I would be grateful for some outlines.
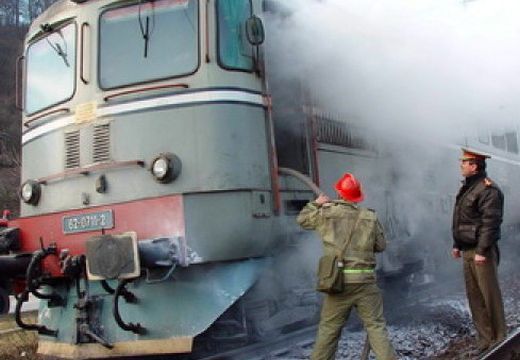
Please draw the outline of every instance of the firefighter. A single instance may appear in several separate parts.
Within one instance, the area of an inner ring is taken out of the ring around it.
[[[335,188],[341,199],[332,201],[324,193],[315,200],[308,203],[302,210],[297,218],[297,222],[306,230],[317,230],[323,242],[324,255],[333,254],[340,248],[346,246],[343,256],[344,287],[342,293],[326,294],[322,305],[321,314],[317,337],[311,357],[312,360],[326,360],[334,359],[341,331],[352,309],[355,308],[367,331],[370,345],[378,360],[390,360],[398,358],[389,340],[383,313],[383,303],[381,293],[376,283],[375,268],[376,264],[375,253],[383,251],[387,245],[382,228],[374,211],[357,206],[364,198],[360,182],[351,174],[347,173],[336,183]]]
[[[505,339],[506,335],[506,328],[502,297],[497,277],[497,268],[499,257],[499,251],[497,243],[500,238],[500,226],[502,222],[504,199],[502,191],[486,174],[486,160],[489,156],[463,148],[460,163],[461,174],[464,178],[462,186],[457,195],[454,208],[452,230],[454,239],[452,253],[454,259],[463,258],[463,269],[466,291],[474,324],[478,334],[478,350],[483,352]]]

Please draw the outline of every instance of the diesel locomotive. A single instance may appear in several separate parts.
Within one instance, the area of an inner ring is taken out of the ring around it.
[[[59,0],[29,26],[23,54],[18,60],[18,101],[23,111],[21,217],[0,221],[0,270],[4,310],[8,308],[8,294],[16,294],[16,315],[19,326],[39,333],[39,354],[77,359],[196,353],[238,341],[246,342],[314,320],[317,308],[315,291],[306,282],[304,259],[315,261],[316,252],[291,261],[286,260],[313,242],[301,238],[302,232],[294,224],[294,216],[314,194],[305,184],[305,176],[326,190],[345,171],[354,171],[361,179],[378,178],[393,171],[387,167],[389,150],[378,148],[359,125],[324,112],[299,85],[290,87],[267,75],[264,25],[260,17],[266,4],[259,0]],[[393,219],[397,205],[389,192],[392,175],[373,189],[373,207],[381,211],[392,237],[412,236],[404,221]],[[421,272],[426,264],[408,253],[384,260],[381,275],[388,280]],[[25,323],[19,315],[30,293],[40,299],[38,323]],[[429,197],[433,211],[447,217],[452,202],[447,192],[444,198]],[[505,157],[504,161],[517,164],[516,159]]]

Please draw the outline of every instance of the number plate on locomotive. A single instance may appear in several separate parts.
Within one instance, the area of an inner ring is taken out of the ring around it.
[[[103,211],[77,215],[67,216],[63,217],[63,222],[62,220],[64,234],[68,234],[75,233],[92,231],[104,229],[110,229],[114,227],[113,215],[112,210],[107,210]]]

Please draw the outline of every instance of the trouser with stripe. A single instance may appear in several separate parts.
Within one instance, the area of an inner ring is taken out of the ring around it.
[[[383,303],[381,294],[379,289],[375,283],[369,283],[365,284],[345,284],[345,288],[343,292],[338,294],[326,294],[323,303],[317,337],[310,360],[333,360],[335,356],[341,331],[349,316],[352,308],[355,308],[367,332],[371,348],[378,360],[392,360],[397,359],[394,349],[389,339],[385,321],[383,314]]]

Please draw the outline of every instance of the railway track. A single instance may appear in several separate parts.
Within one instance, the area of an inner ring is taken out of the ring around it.
[[[9,314],[0,316],[0,340],[5,337],[9,335],[24,331],[16,325],[15,319],[13,314]],[[32,311],[27,311],[22,314],[22,318],[26,320],[34,322],[37,318],[38,314],[36,310],[30,310]]]
[[[307,358],[309,350],[312,346],[316,334],[317,326],[308,326],[294,332],[280,335],[273,339],[259,343],[242,346],[213,355],[196,358],[199,360],[214,360],[218,359],[235,360],[259,360],[274,359],[295,358]],[[480,357],[481,360],[520,360],[520,328],[517,328],[504,342],[490,352]],[[27,333],[16,327],[12,316],[2,316],[0,324],[0,343],[6,344],[13,341],[10,339],[19,339],[24,338]],[[36,312],[27,312],[24,316],[36,317]],[[34,333],[31,339],[27,338],[27,342],[29,341],[36,342],[36,337]],[[353,350],[355,352],[358,350],[356,346]],[[167,358],[163,356],[161,360]]]
[[[496,347],[489,352],[483,355],[479,360],[520,360],[520,328],[517,328],[508,338]]]
[[[200,360],[220,360],[224,359],[229,360],[260,360],[269,359],[274,356],[281,356],[292,351],[294,347],[307,347],[313,343],[317,328],[317,326],[312,326],[306,327],[297,331],[275,337],[276,339],[255,344],[249,345],[214,355],[213,355],[199,359]]]
[[[20,333],[24,331],[23,329],[19,328],[12,328],[8,329],[0,330],[0,340],[5,337],[14,334]]]

